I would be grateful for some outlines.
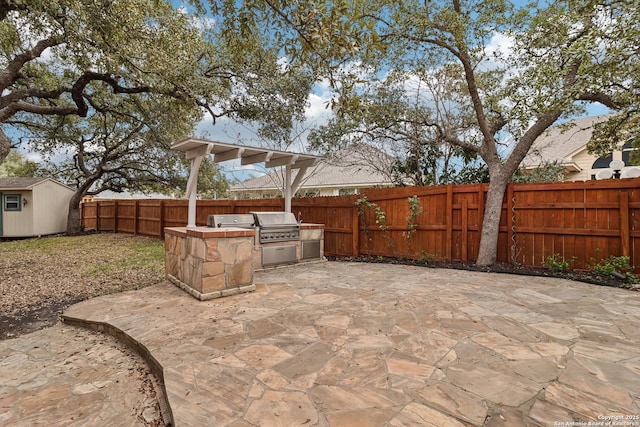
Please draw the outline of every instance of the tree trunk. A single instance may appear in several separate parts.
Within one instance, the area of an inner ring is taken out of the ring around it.
[[[11,141],[6,135],[0,127],[0,164],[2,164],[8,155],[10,151],[11,147]]]
[[[499,230],[503,200],[510,178],[507,174],[498,174],[498,176],[490,181],[486,201],[478,254],[476,264],[480,266],[486,266],[495,264],[497,257]]]
[[[83,229],[81,222],[81,216],[80,203],[84,195],[85,191],[79,189],[72,197],[69,203],[69,210],[67,220],[67,228],[66,235],[73,235],[81,233]]]

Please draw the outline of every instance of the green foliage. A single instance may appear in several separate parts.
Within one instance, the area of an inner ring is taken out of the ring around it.
[[[357,199],[355,203],[358,208],[358,214],[363,222],[365,235],[367,236],[367,243],[370,239],[370,231],[366,219],[366,212],[372,209],[374,210],[375,220],[379,230],[383,232],[383,234],[387,241],[388,246],[392,249],[395,255],[395,247],[389,231],[386,219],[386,213],[377,204],[370,202],[365,194],[361,198]]]
[[[553,182],[559,182],[563,181],[566,175],[565,169],[559,162],[556,161],[552,162],[547,162],[537,168],[530,170],[519,169],[512,177],[512,182],[519,183]]]
[[[17,151],[13,150],[8,155],[3,163],[0,163],[0,177],[34,177],[38,175],[38,164],[25,158],[24,156]]]
[[[421,250],[420,256],[418,260],[418,262],[426,265],[434,265],[437,258],[437,255],[431,254],[423,250],[422,252]]]
[[[386,213],[378,205],[374,205],[374,212],[376,220],[376,224],[378,224],[379,230],[383,232],[383,234],[386,239],[388,247],[391,248],[393,253],[395,254],[395,246],[390,232],[388,226],[386,218]]]
[[[363,224],[363,230],[366,236],[366,241],[368,246],[370,239],[370,233],[371,231],[368,224],[366,212],[378,206],[376,204],[369,201],[366,194],[363,194],[361,198],[357,199],[355,203],[358,209],[358,214]]]
[[[638,278],[633,273],[634,268],[630,264],[630,258],[627,256],[616,256],[612,255],[608,258],[604,258],[597,262],[594,258],[591,258],[591,263],[588,267],[594,271],[604,276],[611,277],[623,276],[629,283],[638,283]]]
[[[559,272],[567,270],[572,262],[577,258],[573,257],[569,260],[566,260],[562,255],[558,253],[554,253],[554,254],[547,257],[542,263],[543,266],[553,271]]]
[[[487,183],[489,182],[489,170],[486,164],[480,161],[475,161],[468,163],[458,169],[453,167],[445,170],[441,176],[440,181],[441,184],[464,184]]]
[[[87,122],[76,122],[77,126],[86,126],[85,133],[91,133],[91,117],[99,113],[141,118],[134,106],[163,101],[166,112],[142,118],[152,129],[158,121],[168,119],[186,135],[191,132],[194,122],[201,119],[205,110],[213,121],[225,117],[257,123],[259,136],[272,139],[287,138],[294,119],[302,117],[313,80],[307,69],[283,62],[280,47],[270,45],[270,39],[261,31],[245,37],[224,29],[220,22],[230,23],[222,18],[216,26],[211,24],[203,4],[195,9],[176,10],[168,0],[138,0],[110,2],[98,2],[75,0],[32,0],[26,8],[22,2],[7,2],[0,10],[0,157],[1,164],[10,143],[3,130],[13,127],[22,133],[25,127],[40,134],[42,125],[52,126],[51,116],[87,118]],[[48,154],[53,155],[66,151],[67,147],[48,147]],[[156,136],[166,142],[180,132],[164,135],[159,132]],[[232,20],[233,12],[219,9]]]
[[[26,8],[22,2],[6,2],[0,14],[0,90],[0,121],[3,135],[8,126],[37,125],[37,117],[54,115],[65,117],[72,115],[86,117],[93,110],[119,110],[119,101],[142,96],[151,97],[167,97],[184,101],[191,98],[191,105],[200,113],[192,97],[192,89],[204,88],[204,63],[200,60],[207,48],[202,32],[192,24],[188,16],[176,10],[167,1],[147,0],[133,0],[126,2],[90,2],[78,0],[32,0]]]
[[[58,156],[43,165],[47,173],[78,189],[79,199],[86,194],[97,194],[105,190],[119,192],[127,190],[144,192],[156,189],[160,186],[171,189],[176,188],[185,172],[181,165],[182,154],[170,149],[171,142],[185,137],[199,117],[199,113],[190,107],[170,98],[135,97],[118,100],[118,111],[91,111],[86,119],[75,116],[49,116],[32,119],[32,123],[23,127],[33,136],[28,148],[40,153],[46,158],[59,153],[74,153],[60,161]],[[116,102],[110,94],[98,90],[97,94],[106,103]]]
[[[406,218],[407,231],[403,233],[403,237],[407,238],[407,255],[410,256],[411,254],[411,249],[413,238],[417,232],[418,226],[417,218],[423,213],[423,209],[420,203],[420,199],[416,195],[408,198],[410,213]]]

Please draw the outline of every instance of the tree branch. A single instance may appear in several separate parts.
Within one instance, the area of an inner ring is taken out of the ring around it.
[[[33,104],[21,101],[13,103],[0,111],[0,122],[4,122],[9,118],[19,111],[43,115],[64,115],[75,114],[77,111],[77,107],[66,105],[59,106],[55,105],[50,106],[38,105]]]
[[[15,56],[7,65],[4,70],[0,75],[0,94],[12,84],[13,84],[21,69],[26,63],[39,57],[47,48],[55,46],[62,43],[62,38],[56,36],[41,40],[31,49]]]
[[[577,96],[577,100],[584,101],[597,102],[607,107],[615,110],[621,107],[612,97],[606,94],[600,93],[593,93],[585,92]]]

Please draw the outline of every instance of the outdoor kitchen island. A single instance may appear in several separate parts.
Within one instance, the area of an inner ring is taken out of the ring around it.
[[[174,227],[165,229],[165,267],[167,279],[199,300],[207,300],[256,290],[253,281],[253,271],[298,263],[315,262],[324,260],[324,224],[306,224],[291,220],[292,214],[285,215],[288,222],[283,224],[282,213],[265,212],[237,215],[210,215],[207,227]]]

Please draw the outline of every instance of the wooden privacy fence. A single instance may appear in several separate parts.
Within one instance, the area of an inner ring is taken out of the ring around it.
[[[325,223],[325,254],[329,256],[356,256],[363,255],[417,258],[425,257],[449,260],[475,260],[478,252],[487,187],[486,183],[472,185],[370,189],[361,195],[292,199],[292,210],[296,215],[300,213],[304,222]],[[624,255],[629,256],[633,265],[640,267],[640,179],[615,180],[544,184],[510,184],[503,203],[497,257],[499,261],[538,266],[550,255],[559,254],[568,260],[575,258],[571,268],[584,268],[593,260]],[[83,203],[82,216],[84,228],[162,237],[164,227],[187,225],[187,200],[105,200]],[[197,203],[197,225],[205,225],[208,214],[245,213],[253,211],[278,211],[284,208],[284,199],[258,199],[254,200],[202,200]],[[416,200],[421,209],[412,211],[409,198]]]

